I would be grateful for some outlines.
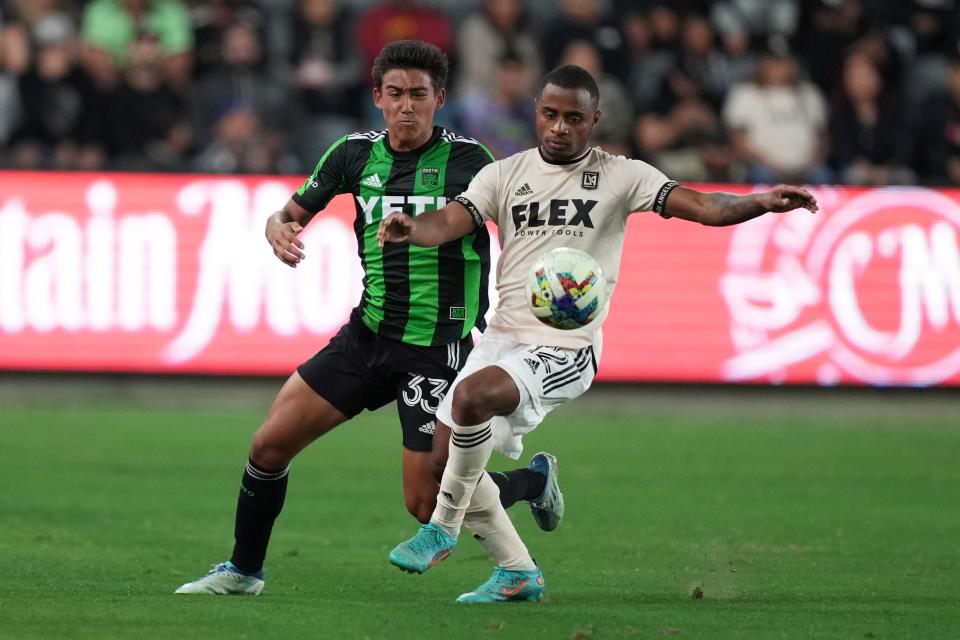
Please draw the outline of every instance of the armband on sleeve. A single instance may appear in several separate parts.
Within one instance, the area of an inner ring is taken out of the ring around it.
[[[679,185],[676,181],[669,181],[661,187],[656,196],[654,203],[653,211],[665,219],[671,217],[670,215],[665,213],[664,210],[668,195]]]
[[[455,198],[455,200],[466,208],[471,215],[477,227],[483,226],[484,222],[483,216],[480,213],[476,206],[468,199],[461,195]]]

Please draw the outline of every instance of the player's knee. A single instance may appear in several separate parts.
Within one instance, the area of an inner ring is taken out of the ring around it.
[[[277,470],[282,469],[288,465],[292,458],[283,446],[280,445],[271,438],[268,430],[261,428],[254,435],[252,439],[250,451],[250,457],[256,465],[262,469],[269,470]]]
[[[469,426],[476,425],[486,421],[492,416],[488,408],[488,404],[485,399],[485,393],[480,386],[466,383],[461,383],[454,388],[452,403],[452,416],[457,425]]]

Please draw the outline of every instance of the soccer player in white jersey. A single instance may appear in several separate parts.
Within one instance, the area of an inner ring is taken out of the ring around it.
[[[543,576],[495,496],[498,488],[483,471],[494,447],[514,459],[521,453],[520,436],[536,427],[553,408],[582,394],[592,384],[602,347],[600,327],[606,312],[584,328],[563,331],[542,325],[528,309],[523,279],[536,258],[553,247],[568,246],[587,252],[601,263],[611,295],[616,283],[628,214],[642,211],[718,227],[737,224],[770,212],[786,212],[801,208],[817,211],[815,197],[799,187],[779,186],[766,192],[740,196],[724,193],[704,193],[679,185],[645,162],[612,155],[588,144],[592,129],[600,119],[598,87],[590,74],[578,66],[563,66],[543,77],[535,105],[539,146],[484,167],[462,195],[442,209],[414,217],[393,212],[380,223],[379,241],[435,246],[464,235],[489,220],[497,223],[502,250],[497,267],[498,307],[485,332],[441,404],[436,417],[452,429],[451,444],[434,514],[413,538],[395,547],[388,559],[403,570],[421,573],[453,552],[468,506],[471,522],[484,521],[485,546],[498,564],[491,578],[476,589],[457,598],[461,602],[539,601],[544,591]]]

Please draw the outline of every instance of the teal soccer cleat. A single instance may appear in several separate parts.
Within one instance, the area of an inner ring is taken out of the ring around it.
[[[546,482],[542,494],[537,498],[529,501],[531,512],[538,526],[541,530],[549,532],[555,530],[559,525],[564,514],[565,506],[563,496],[559,489],[558,483],[557,458],[551,454],[544,452],[539,452],[531,458],[528,468],[546,476]]]
[[[455,602],[468,603],[481,603],[535,601],[541,600],[544,594],[544,581],[542,573],[539,568],[532,571],[509,570],[498,566],[488,580],[473,591],[463,594],[457,598]]]
[[[176,589],[175,594],[233,595],[259,595],[264,586],[264,575],[262,570],[254,574],[245,574],[241,572],[229,561],[216,565],[204,576],[192,582],[187,583]]]
[[[400,544],[389,553],[389,561],[396,566],[405,571],[421,574],[447,557],[455,549],[457,541],[449,535],[440,527],[432,523],[422,525],[416,536]]]

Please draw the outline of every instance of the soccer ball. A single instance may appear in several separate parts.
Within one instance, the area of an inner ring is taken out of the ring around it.
[[[605,304],[605,280],[601,267],[593,257],[580,250],[564,247],[560,247],[547,252],[535,263],[528,273],[526,285],[529,307],[534,316],[543,323],[552,327],[565,330],[574,329],[587,325],[599,315]]]

